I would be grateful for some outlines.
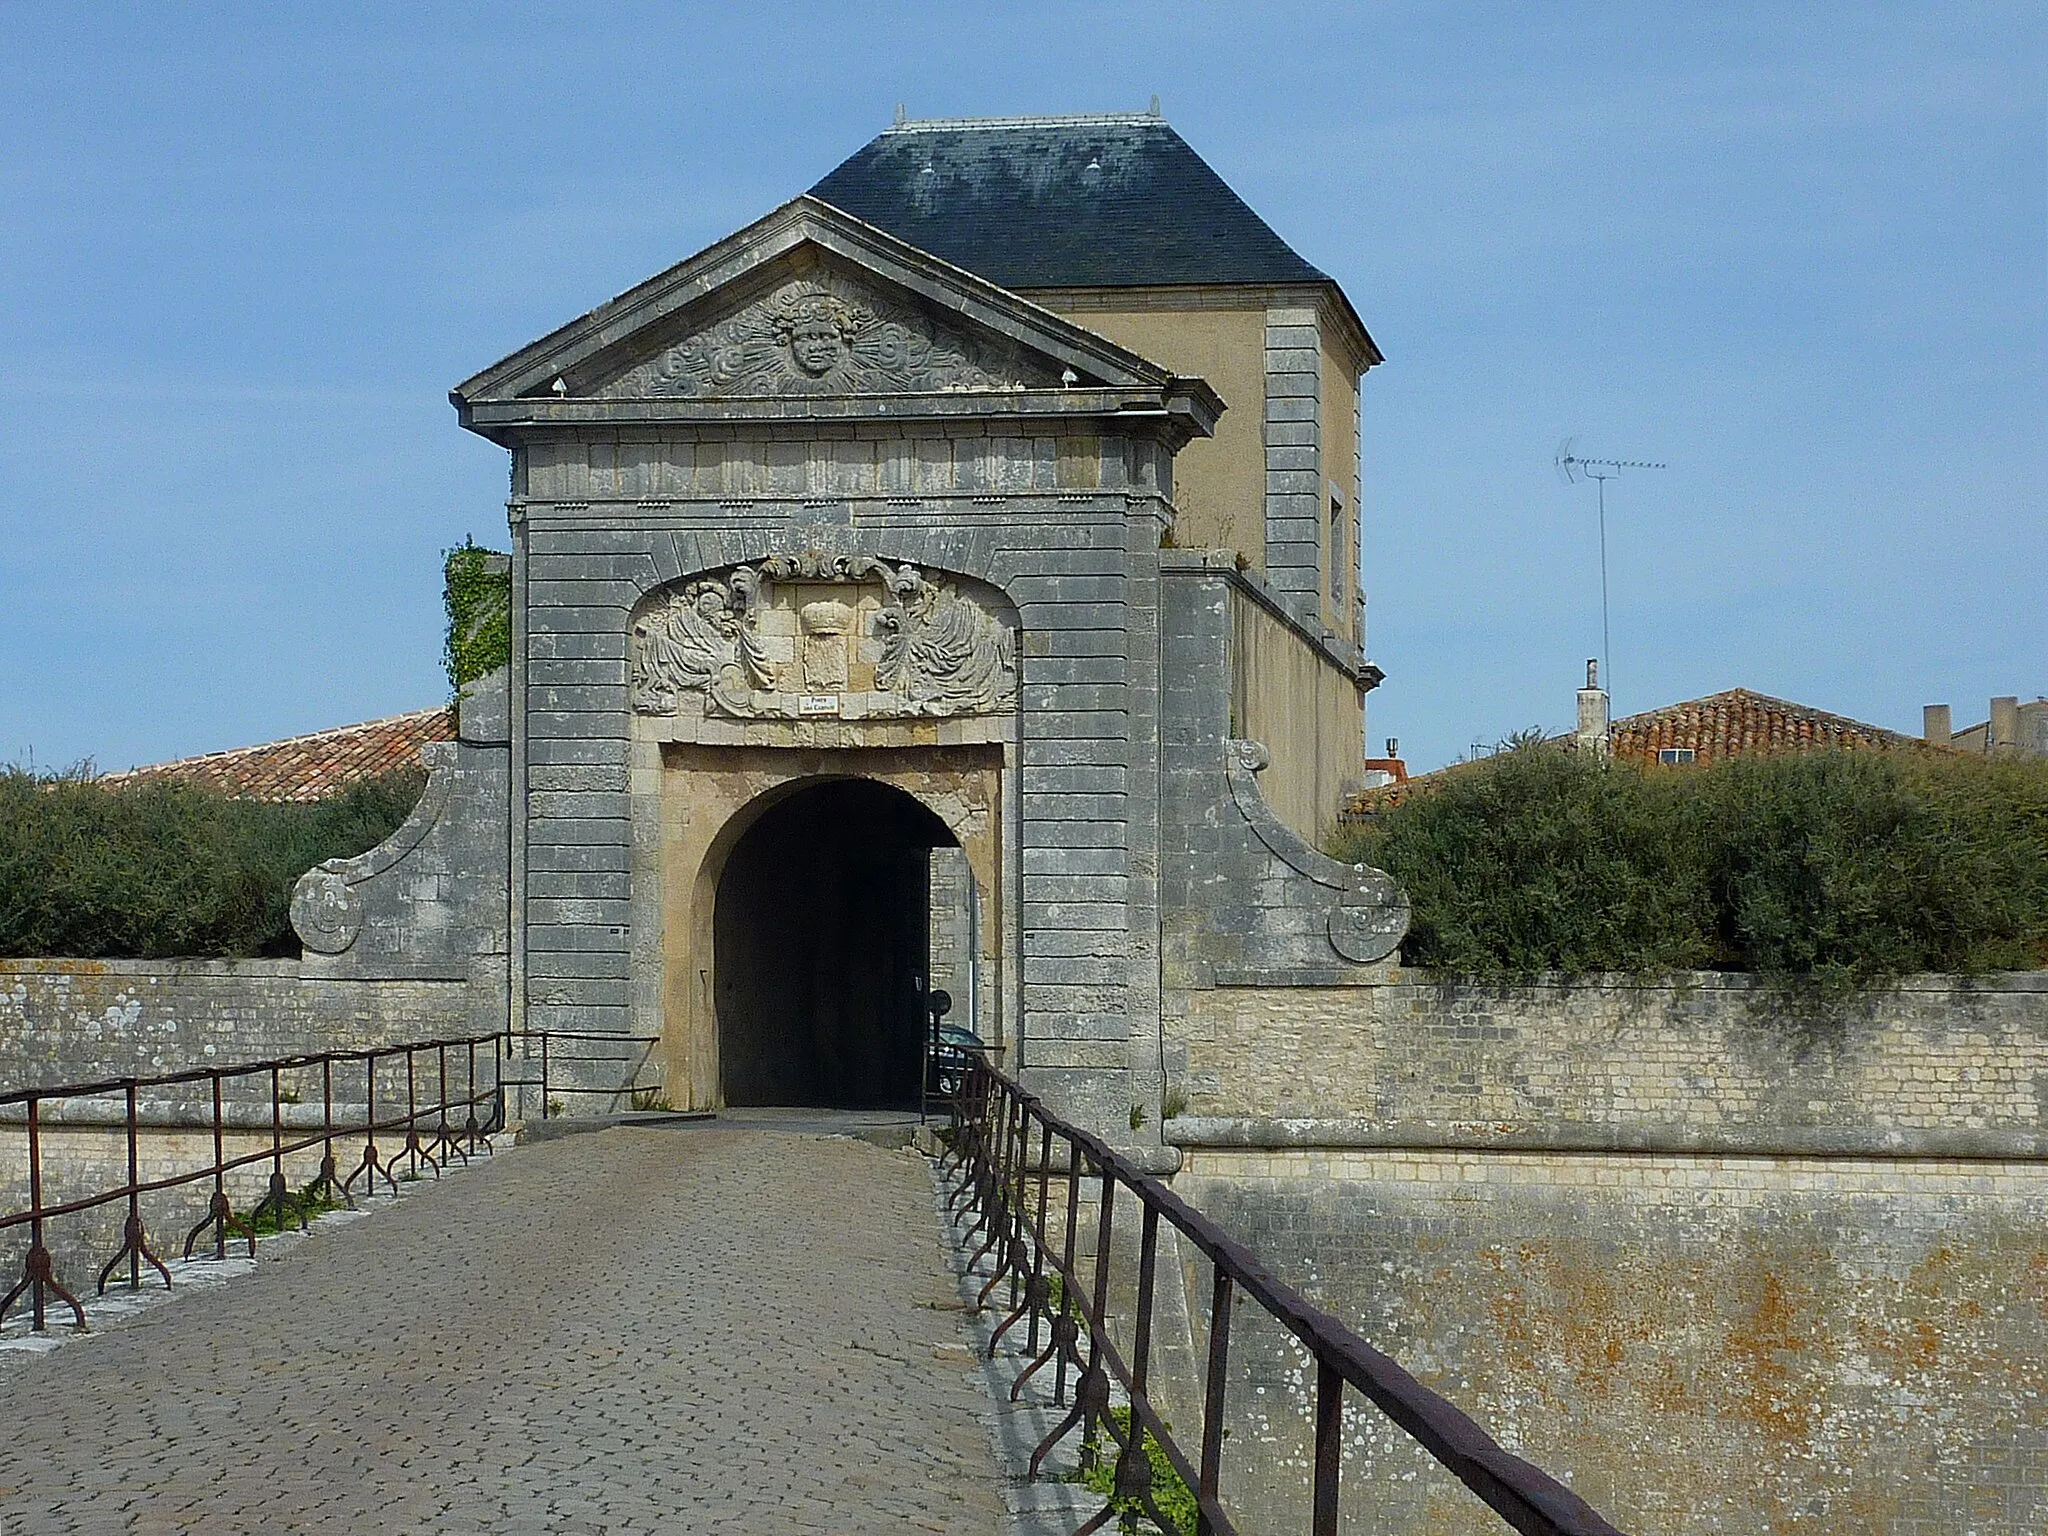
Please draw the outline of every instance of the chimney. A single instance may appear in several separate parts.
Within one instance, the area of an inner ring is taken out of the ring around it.
[[[1994,755],[2012,755],[2018,752],[2020,742],[2019,727],[2019,701],[2017,696],[1998,696],[1990,699],[1990,712],[1986,741],[1986,753]]]
[[[1946,704],[1931,704],[1923,706],[1923,740],[1930,745],[1948,748],[1952,743],[1952,726],[1951,707]]]
[[[1609,697],[1599,684],[1597,659],[1589,659],[1587,663],[1586,684],[1577,694],[1577,727],[1574,742],[1578,750],[1605,758],[1611,751],[1611,738],[1609,726]]]

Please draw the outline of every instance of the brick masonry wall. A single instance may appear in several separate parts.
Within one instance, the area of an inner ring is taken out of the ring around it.
[[[1823,1017],[1785,1017],[1759,989],[1733,977],[1500,988],[1415,984],[1343,989],[1217,989],[1195,995],[1184,1019],[1189,1113],[1165,1127],[1185,1157],[1175,1184],[1279,1270],[1630,1532],[2037,1531],[2048,1527],[2048,1166],[2041,1132],[2048,1087],[2048,977],[2019,975],[1967,983],[1922,977],[1863,1005]],[[1278,1513],[1306,1496],[1295,1453],[1304,1434],[1303,1370],[1287,1342],[1252,1329],[1233,1334],[1242,1498]],[[1483,1531],[1498,1525],[1361,1404],[1349,1417],[1347,1479],[1364,1494],[1345,1529]]]

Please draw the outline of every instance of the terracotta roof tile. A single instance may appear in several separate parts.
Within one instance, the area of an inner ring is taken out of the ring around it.
[[[103,775],[100,782],[118,785],[179,779],[216,788],[235,795],[276,802],[310,802],[338,792],[353,784],[414,762],[424,744],[455,739],[456,721],[452,707],[422,710],[258,745],[227,750]]]
[[[1894,751],[1927,749],[1920,739],[1841,716],[1739,688],[1615,720],[1610,727],[1614,757],[1624,761],[1656,762],[1661,749],[1692,749],[1699,764],[1737,756],[1835,749]]]
[[[1739,688],[1615,720],[1610,728],[1613,755],[1624,762],[1657,763],[1662,749],[1691,749],[1700,765],[1732,757],[1836,749],[1890,751],[1939,751],[1916,737]],[[1484,758],[1457,763],[1392,784],[1355,793],[1340,808],[1339,821],[1362,821],[1441,785],[1446,777],[1488,761]],[[1552,740],[1568,746],[1573,738],[1567,735]]]

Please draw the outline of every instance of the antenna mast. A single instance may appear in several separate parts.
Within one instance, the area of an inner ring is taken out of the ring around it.
[[[1664,470],[1669,466],[1658,462],[1591,458],[1579,455],[1575,450],[1576,438],[1567,438],[1561,443],[1554,460],[1556,470],[1564,484],[1575,485],[1583,478],[1596,482],[1599,524],[1602,632],[1601,669],[1610,697],[1614,689],[1610,654],[1608,573],[1604,491],[1607,480],[1618,477],[1624,469]]]

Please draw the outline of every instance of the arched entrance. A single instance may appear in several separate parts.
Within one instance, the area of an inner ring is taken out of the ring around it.
[[[722,1099],[726,1104],[881,1108],[917,1104],[924,1024],[921,989],[930,968],[929,850],[958,844],[942,820],[907,792],[869,779],[836,779],[800,787],[763,812],[734,845],[718,878],[714,925],[716,1002]]]

